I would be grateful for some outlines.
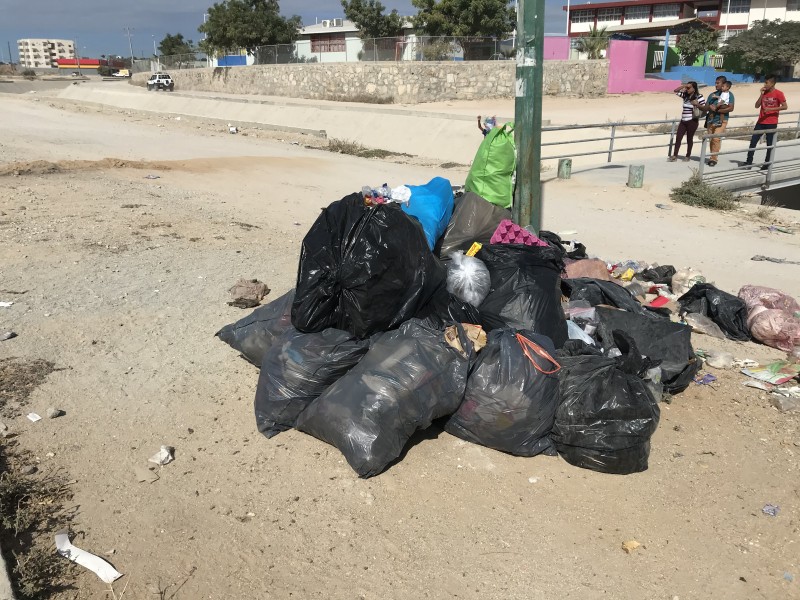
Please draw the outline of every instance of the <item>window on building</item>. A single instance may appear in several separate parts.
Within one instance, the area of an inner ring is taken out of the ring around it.
[[[790,11],[800,11],[800,0],[787,0],[787,6],[786,8],[787,12]]]
[[[594,10],[576,10],[571,12],[571,23],[594,23]]]
[[[750,0],[730,0],[730,6],[729,10],[731,14],[736,13],[748,13],[750,10]],[[727,4],[723,2],[723,7],[727,8]]]
[[[649,19],[650,13],[650,6],[630,6],[625,9],[625,17],[626,21],[628,20],[641,19]]]
[[[680,5],[678,4],[661,4],[653,6],[653,18],[679,18]]]
[[[598,10],[598,22],[621,22],[622,16],[622,8],[602,8]]]
[[[333,34],[322,34],[312,36],[311,43],[311,51],[315,53],[332,52],[345,52],[346,48],[345,43],[345,33],[335,33]]]

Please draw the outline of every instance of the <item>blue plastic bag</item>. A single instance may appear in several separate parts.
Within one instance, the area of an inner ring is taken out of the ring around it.
[[[430,249],[433,250],[439,238],[443,235],[452,215],[454,204],[452,188],[450,181],[441,177],[435,177],[428,184],[417,186],[408,186],[411,191],[411,196],[408,203],[402,205],[402,210],[407,214],[417,219],[421,224]]]

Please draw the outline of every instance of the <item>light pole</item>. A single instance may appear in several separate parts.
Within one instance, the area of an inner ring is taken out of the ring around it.
[[[81,75],[80,58],[80,54],[79,41],[76,35],[75,42],[75,50],[77,69],[78,74]]]
[[[207,67],[208,69],[211,65],[211,59],[208,53],[207,49],[206,50],[206,54]],[[204,13],[203,17],[203,21],[204,25],[205,25],[209,16],[208,13]],[[207,32],[204,31],[204,41],[207,40]]]
[[[160,64],[158,55],[156,47],[155,35],[153,33],[151,36],[153,40],[153,48],[154,56],[156,64],[156,71],[160,71]]]
[[[129,43],[129,48],[131,63],[131,71],[134,67],[134,60],[132,48],[132,43],[131,39],[135,30],[134,28],[125,27],[123,30],[124,34],[127,36]]]

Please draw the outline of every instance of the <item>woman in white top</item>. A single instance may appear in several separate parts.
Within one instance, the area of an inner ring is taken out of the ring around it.
[[[695,108],[705,104],[705,98],[699,93],[696,81],[692,81],[680,86],[674,90],[675,94],[683,99],[683,107],[681,119],[677,129],[676,137],[672,156],[668,156],[668,161],[673,162],[677,160],[683,138],[686,137],[687,152],[684,161],[690,160],[693,143],[693,138],[699,124],[699,115],[695,116]]]

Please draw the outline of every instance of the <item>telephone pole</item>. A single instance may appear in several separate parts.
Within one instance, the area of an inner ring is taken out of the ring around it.
[[[537,232],[541,229],[542,203],[542,190],[540,178],[541,158],[544,18],[545,0],[518,0],[517,25],[515,119],[515,139],[517,154],[516,182],[513,206],[513,220],[521,226],[532,225]]]
[[[132,48],[132,43],[131,39],[135,30],[134,28],[125,27],[123,29],[124,35],[126,35],[128,39],[131,63],[131,69],[135,68],[134,67],[134,60]]]

